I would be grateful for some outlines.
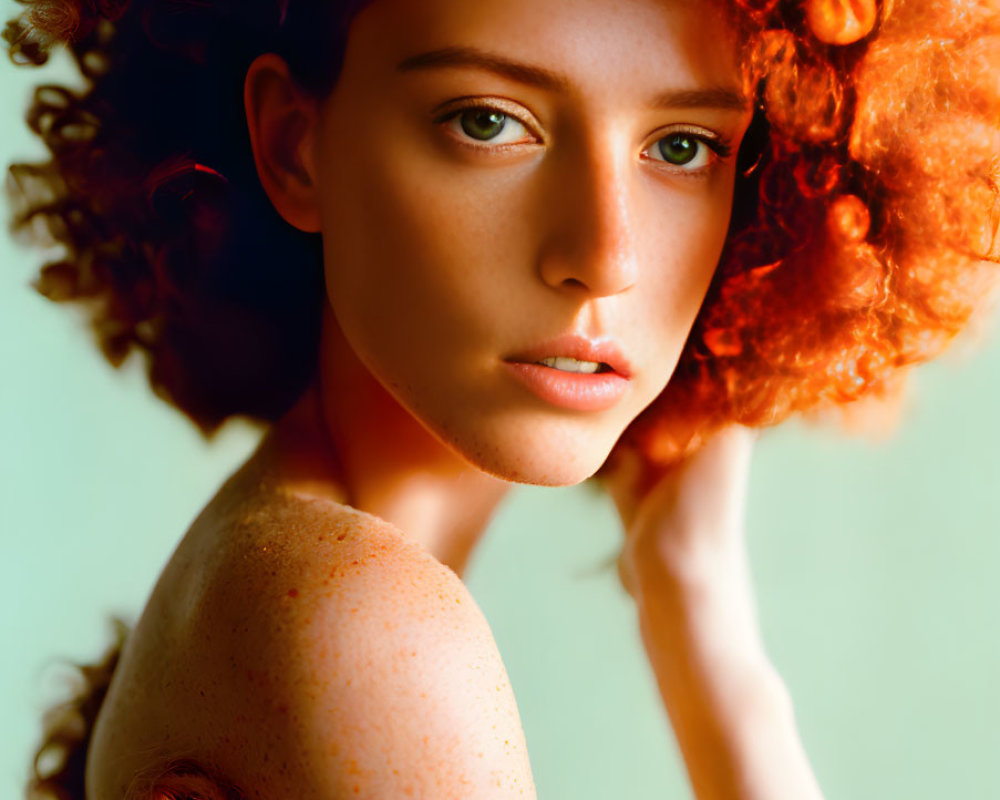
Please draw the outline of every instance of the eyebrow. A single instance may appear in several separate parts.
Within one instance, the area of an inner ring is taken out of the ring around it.
[[[568,91],[571,82],[565,77],[540,67],[520,62],[472,47],[448,47],[408,57],[397,64],[397,71],[404,72],[444,68],[473,68],[488,71],[517,82],[551,91]],[[665,91],[654,97],[651,104],[655,108],[707,108],[742,112],[749,109],[748,100],[740,90],[727,87],[709,87],[700,89],[681,89]]]
[[[659,108],[706,108],[742,112],[749,110],[749,102],[741,90],[725,87],[712,87],[703,89],[670,90],[659,95],[653,100],[653,106]]]
[[[397,65],[397,70],[403,72],[418,70],[454,67],[470,67],[489,71],[518,82],[544,89],[558,91],[568,89],[569,83],[564,77],[539,67],[526,64],[470,47],[449,47],[424,53],[406,58]]]

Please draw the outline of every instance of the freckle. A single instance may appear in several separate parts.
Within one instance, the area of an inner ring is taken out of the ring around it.
[[[292,588],[287,592],[287,596],[291,598],[295,598],[298,597],[299,593],[297,589],[296,588]]]
[[[356,560],[355,560],[351,562],[353,566],[354,565],[358,565],[360,563]]]
[[[359,794],[360,793],[360,789],[359,785],[356,784],[353,789],[353,790],[355,794]]]
[[[339,534],[341,535],[337,536],[337,541],[342,541],[346,538],[346,534]]]
[[[350,613],[354,614],[358,612],[359,609],[356,607],[351,609],[350,608]]]

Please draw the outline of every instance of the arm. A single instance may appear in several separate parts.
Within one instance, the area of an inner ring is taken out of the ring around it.
[[[703,450],[655,483],[649,491],[640,491],[639,464],[633,461],[613,479],[612,490],[626,524],[627,536],[619,567],[624,583],[636,601],[642,638],[698,800],[821,800],[822,796],[800,741],[788,692],[765,654],[758,627],[743,533],[744,503],[752,437],[747,431],[733,429],[718,435]]]

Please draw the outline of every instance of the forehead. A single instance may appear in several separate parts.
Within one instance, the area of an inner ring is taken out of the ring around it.
[[[472,48],[543,68],[574,83],[581,80],[589,87],[621,92],[623,80],[630,84],[653,83],[661,87],[716,86],[738,83],[739,64],[737,36],[725,3],[713,0],[474,0],[374,0],[353,20],[350,40],[370,58],[403,60],[423,53],[458,47]]]

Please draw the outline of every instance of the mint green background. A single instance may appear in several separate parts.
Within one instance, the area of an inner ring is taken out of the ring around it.
[[[961,360],[949,358],[918,373],[901,432],[880,445],[793,423],[766,435],[758,447],[753,474],[748,533],[765,635],[774,660],[790,687],[807,749],[828,799],[993,800],[1000,797],[1000,636],[998,632],[1000,545],[1000,341]],[[110,613],[135,618],[159,570],[194,514],[255,443],[251,429],[233,424],[207,446],[180,416],[150,396],[137,362],[116,373],[98,358],[84,326],[70,310],[47,303],[28,288],[40,253],[18,249],[5,237],[0,240],[0,641],[0,794],[17,798],[38,733],[40,713],[61,688],[60,659],[92,660],[107,640]],[[688,797],[685,779],[640,646],[631,609],[611,570],[599,565],[615,552],[619,536],[609,503],[586,486],[565,490],[518,489],[505,505],[467,577],[493,628],[518,697],[539,792],[543,800]],[[41,74],[0,63],[0,162],[40,154],[19,120],[30,83]],[[0,0],[5,18],[14,4]]]

